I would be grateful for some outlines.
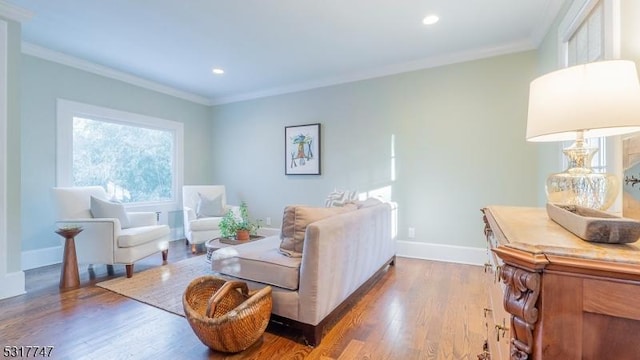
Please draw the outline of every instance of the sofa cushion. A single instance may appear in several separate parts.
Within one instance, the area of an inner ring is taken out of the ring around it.
[[[198,193],[198,197],[199,197],[196,210],[196,215],[198,218],[211,217],[217,217],[224,216],[224,208],[222,200],[222,194],[215,196],[207,196],[206,194]]]
[[[307,225],[313,222],[335,215],[355,210],[357,206],[350,204],[340,207],[313,207],[297,205],[293,205],[285,207],[283,215],[281,234],[281,243],[279,249],[281,253],[290,257],[301,257],[302,255],[305,234]]]
[[[222,248],[212,252],[212,270],[218,273],[250,281],[254,281],[291,290],[297,290],[299,282],[299,270],[302,258],[293,258],[285,256],[278,251],[280,240],[278,236],[273,236],[244,244]]]
[[[119,247],[132,247],[154,241],[170,234],[170,228],[166,225],[154,225],[152,226],[146,226],[130,228],[122,230],[117,240]]]
[[[90,201],[90,210],[93,218],[115,218],[119,220],[122,229],[125,229],[129,227],[129,220],[123,204],[100,199],[96,198],[95,196],[91,196]]]

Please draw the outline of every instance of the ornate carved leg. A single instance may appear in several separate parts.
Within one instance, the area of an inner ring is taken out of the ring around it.
[[[166,262],[168,257],[168,249],[162,251],[162,256],[163,262]]]
[[[506,311],[512,315],[511,320],[511,359],[516,360],[523,360],[528,359],[533,350],[533,331],[538,320],[538,310],[535,306],[540,292],[540,275],[534,272],[530,272],[505,264],[500,271],[500,276],[506,285],[504,301],[504,307]]]

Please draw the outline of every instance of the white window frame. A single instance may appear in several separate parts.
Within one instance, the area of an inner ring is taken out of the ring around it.
[[[7,143],[8,109],[7,104],[7,97],[8,93],[7,84],[7,75],[8,30],[8,23],[0,19],[0,281],[4,281],[8,271],[7,263],[8,259],[7,239],[8,235],[7,226],[7,173],[7,156],[8,152]],[[0,299],[9,296],[0,290]]]
[[[57,149],[56,176],[57,186],[73,186],[73,117],[82,117],[97,120],[103,119],[108,121],[125,125],[137,126],[173,132],[175,142],[173,158],[172,200],[166,201],[135,203],[125,203],[126,208],[144,211],[172,211],[178,209],[181,202],[181,191],[183,183],[183,171],[184,125],[179,122],[133,113],[87,104],[61,99],[57,99]]]
[[[604,51],[604,59],[608,60],[620,58],[620,0],[574,0],[571,6],[559,26],[558,33],[558,63],[561,68],[567,66],[568,60],[567,54],[568,50],[568,41],[575,32],[581,26],[598,3],[602,1],[604,8],[603,18],[604,24],[604,35],[603,39]]]
[[[592,10],[601,2],[603,6],[603,60],[611,60],[620,58],[620,52],[621,40],[620,31],[621,25],[620,0],[574,0],[558,28],[558,65],[560,69],[568,66],[568,41],[573,35],[588,18]],[[604,166],[608,172],[616,175],[620,180],[622,177],[622,144],[620,136],[606,138],[604,142],[605,162]],[[621,211],[622,207],[621,195],[616,201],[609,211]],[[564,157],[560,156],[560,164],[564,161]]]

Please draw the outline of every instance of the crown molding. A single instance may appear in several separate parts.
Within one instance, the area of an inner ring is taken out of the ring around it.
[[[92,73],[117,80],[147,89],[207,106],[211,105],[211,101],[204,97],[179,90],[123,72],[78,58],[27,42],[22,42],[22,53],[75,68]]]
[[[422,59],[415,61],[349,74],[344,76],[334,77],[303,83],[287,85],[259,91],[209,99],[201,96],[179,90],[81,59],[27,42],[22,42],[22,52],[26,54],[117,80],[203,105],[212,106],[298,92],[376,78],[475,60],[535,49],[537,45],[529,39],[503,45],[478,49]]]
[[[13,21],[22,22],[30,20],[33,16],[33,13],[27,10],[17,6],[7,3],[6,1],[0,0],[0,16]]]
[[[490,47],[427,58],[419,60],[351,74],[339,77],[335,77],[309,82],[299,84],[295,84],[254,92],[225,97],[214,98],[210,101],[212,106],[236,102],[309,90],[381,77],[453,64],[519,52],[532,50],[536,48],[535,44],[528,39],[494,47]]]

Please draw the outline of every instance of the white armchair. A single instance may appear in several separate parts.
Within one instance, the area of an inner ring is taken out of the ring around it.
[[[126,265],[126,273],[128,278],[132,276],[134,262],[158,252],[162,253],[163,263],[166,262],[170,237],[170,228],[166,225],[158,225],[155,212],[126,212],[115,203],[113,209],[120,209],[120,213],[107,217],[92,217],[91,197],[95,197],[94,204],[106,204],[107,207],[112,206],[105,202],[108,198],[104,188],[96,185],[86,187],[57,187],[52,189],[52,193],[56,212],[56,223],[58,227],[73,225],[81,226],[84,230],[75,237],[76,253],[80,264],[104,264],[108,265],[121,264]]]
[[[226,204],[225,185],[184,185],[183,192],[184,232],[188,244],[191,244],[192,253],[196,251],[196,245],[201,244],[209,240],[220,236],[219,224],[225,214],[231,210],[239,216],[239,206],[230,205]]]

